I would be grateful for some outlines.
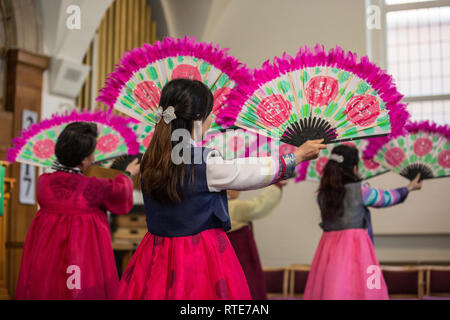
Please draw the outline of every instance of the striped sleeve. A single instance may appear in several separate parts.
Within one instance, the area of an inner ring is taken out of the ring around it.
[[[406,187],[388,190],[384,190],[377,188],[371,188],[366,184],[362,184],[362,191],[363,201],[365,206],[376,207],[376,208],[392,206],[403,202],[407,197],[409,192]]]

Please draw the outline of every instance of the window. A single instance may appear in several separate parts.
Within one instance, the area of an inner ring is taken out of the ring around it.
[[[383,10],[385,25],[384,45],[387,69],[389,73],[393,75],[399,90],[405,96],[404,101],[409,103],[409,110],[413,120],[431,120],[439,124],[450,123],[450,0],[385,0]]]

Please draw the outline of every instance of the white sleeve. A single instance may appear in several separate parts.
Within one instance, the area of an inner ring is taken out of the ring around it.
[[[211,192],[216,192],[229,189],[234,190],[245,190],[258,189],[270,185],[278,171],[278,161],[272,157],[254,158],[239,158],[231,160],[224,160],[218,151],[211,151],[206,159],[207,173],[206,171],[208,187]]]
[[[279,158],[268,157],[252,158],[241,158],[230,160],[224,160],[218,151],[211,151],[208,155],[206,160],[207,170],[206,174],[208,186],[211,192],[218,192],[222,190],[249,190],[262,188],[282,179],[288,178],[292,176],[295,168],[295,159],[286,156],[282,162]]]

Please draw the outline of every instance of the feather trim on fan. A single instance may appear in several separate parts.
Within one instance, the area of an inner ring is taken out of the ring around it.
[[[166,38],[162,41],[157,41],[154,45],[146,44],[140,48],[133,49],[124,56],[115,70],[108,76],[104,88],[100,90],[97,100],[151,126],[155,126],[154,112],[158,105],[161,91],[168,81],[175,78],[189,78],[199,80],[208,85],[213,93],[215,102],[213,113],[214,115],[222,105],[224,98],[234,86],[250,79],[251,75],[247,68],[235,58],[227,53],[228,49],[221,49],[217,46],[201,42],[196,42],[194,38],[185,37],[181,39]],[[219,128],[216,124],[212,126]]]
[[[312,50],[306,46],[300,49],[295,58],[285,53],[281,58],[275,57],[272,62],[266,61],[260,69],[255,70],[253,81],[241,84],[230,92],[225,102],[225,106],[218,115],[216,122],[225,127],[234,125],[254,131],[296,146],[302,145],[306,140],[323,138],[326,144],[371,137],[400,134],[409,115],[401,101],[402,95],[398,93],[391,77],[363,56],[358,63],[356,54],[345,51],[338,46],[327,53],[322,45],[318,45]]]
[[[411,180],[415,178],[418,173],[421,173],[421,180],[426,179],[438,178],[450,176],[450,125],[440,125],[426,121],[419,122],[409,122],[405,127],[406,133],[389,139],[384,138],[373,139],[365,150],[364,155],[366,159],[372,159],[387,168]]]
[[[99,134],[97,141],[97,146],[95,151],[96,161],[102,161],[107,159],[125,154],[138,154],[139,148],[135,134],[127,125],[132,122],[126,118],[103,112],[98,112],[94,113],[73,111],[73,112],[60,115],[55,113],[51,118],[43,120],[39,123],[33,125],[20,133],[18,137],[12,139],[13,147],[8,149],[7,154],[7,160],[10,162],[22,162],[40,166],[51,166],[55,159],[54,152],[54,148],[58,137],[67,124],[74,122],[92,122],[98,124]]]

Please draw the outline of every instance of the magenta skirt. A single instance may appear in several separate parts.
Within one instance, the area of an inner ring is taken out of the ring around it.
[[[315,300],[377,300],[388,299],[388,291],[371,241],[366,230],[362,229],[349,229],[340,231],[324,232],[318,246],[311,268],[308,278],[305,290],[304,299]]]
[[[26,237],[17,284],[16,299],[37,300],[65,300],[82,299],[96,300],[115,299],[119,282],[111,241],[110,230],[106,214],[100,210],[90,213],[84,212],[80,213],[76,212],[61,214],[52,213],[42,210],[37,213],[32,223]]]
[[[180,237],[162,237],[147,233],[141,242],[124,273],[119,285],[118,299],[143,300],[202,300],[235,299],[250,300],[251,297],[245,277],[238,260],[225,232],[221,229],[211,229],[192,236]]]

